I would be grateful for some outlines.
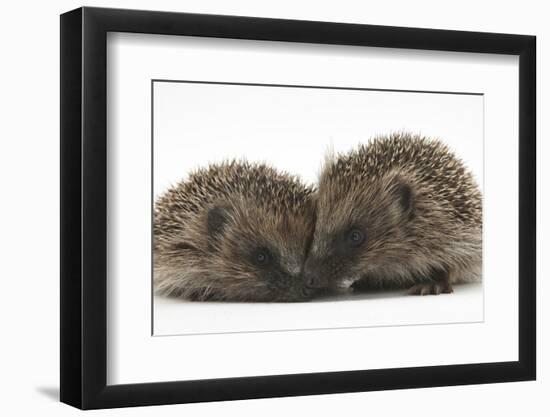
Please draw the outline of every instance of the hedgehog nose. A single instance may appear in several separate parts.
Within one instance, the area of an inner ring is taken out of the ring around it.
[[[306,273],[304,277],[305,286],[311,289],[318,289],[322,287],[322,281],[318,276],[317,274],[313,273]]]
[[[306,286],[307,287],[302,287],[300,291],[300,294],[302,298],[307,299],[311,298],[313,290]]]

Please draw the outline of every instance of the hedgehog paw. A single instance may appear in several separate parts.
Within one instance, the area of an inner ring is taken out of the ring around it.
[[[438,295],[442,293],[453,293],[453,288],[451,284],[447,282],[431,282],[429,283],[422,283],[414,285],[408,290],[408,295]]]

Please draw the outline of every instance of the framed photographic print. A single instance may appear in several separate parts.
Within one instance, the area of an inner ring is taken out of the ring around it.
[[[530,36],[195,14],[91,8],[84,7],[61,15],[61,401],[85,409],[531,380],[536,376],[535,175],[535,37]]]

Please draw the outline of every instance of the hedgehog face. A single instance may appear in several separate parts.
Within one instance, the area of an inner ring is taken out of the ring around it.
[[[310,299],[313,291],[304,280],[302,270],[313,232],[315,219],[313,205],[304,204],[304,209],[293,212],[277,212],[250,199],[235,198],[230,201],[220,201],[206,209],[204,213],[176,224],[169,236],[164,232],[162,241],[158,238],[155,250],[155,275],[158,279],[157,291],[194,300],[274,301],[304,301]]]
[[[249,201],[241,201],[228,205],[216,205],[209,210],[207,221],[209,256],[205,261],[209,264],[208,269],[212,271],[226,299],[241,299],[261,301],[303,301],[311,298],[312,292],[303,279],[302,271],[314,226],[314,218],[307,212],[293,216],[288,213],[274,213]]]
[[[413,186],[399,175],[392,173],[377,179],[371,179],[367,182],[351,182],[345,177],[321,178],[317,198],[317,219],[311,248],[305,267],[305,274],[317,287],[334,289],[347,288],[359,279],[367,275],[372,271],[395,268],[409,255],[404,252],[404,242],[407,238],[407,231],[414,217],[415,194]]]

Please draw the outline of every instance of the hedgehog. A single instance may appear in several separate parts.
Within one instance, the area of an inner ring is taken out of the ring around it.
[[[184,181],[179,182],[158,198],[154,212],[153,256],[154,260],[154,284],[156,293],[198,301],[305,301],[311,298],[313,291],[303,279],[302,271],[315,223],[315,212],[312,189],[290,174],[279,172],[266,164],[253,164],[242,160],[214,164],[195,171]]]
[[[328,155],[318,179],[316,226],[304,273],[307,280],[314,283],[313,287],[332,290],[407,289],[409,294],[418,295],[449,293],[453,291],[453,283],[480,281],[482,258],[482,212],[481,193],[472,174],[458,157],[442,141],[401,132],[375,138],[346,154]]]

